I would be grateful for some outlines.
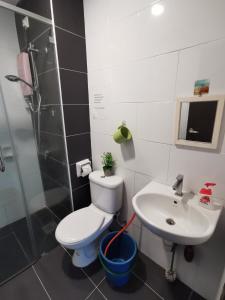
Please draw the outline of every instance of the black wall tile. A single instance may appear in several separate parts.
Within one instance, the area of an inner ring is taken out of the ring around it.
[[[82,35],[80,36],[85,36],[84,21],[83,4],[83,0],[67,0],[66,3],[64,1],[60,0],[54,0],[53,2],[53,6],[55,21],[56,25],[77,34]]]
[[[74,210],[76,210],[89,206],[91,203],[90,188],[89,184],[81,188],[74,190],[73,189],[73,194]]]
[[[72,189],[74,189],[86,184],[90,182],[89,181],[88,176],[84,177],[77,177],[76,169],[76,165],[75,164],[70,166],[70,171],[71,179]]]
[[[39,54],[34,54],[36,63],[37,70],[38,74],[45,72],[49,70],[54,69],[56,68],[55,49],[55,45],[50,42],[49,37],[53,36],[52,35],[52,31],[51,28],[48,30],[37,39],[33,42],[35,48],[39,49]]]
[[[88,158],[90,159],[91,157],[91,151],[90,134],[86,134],[82,135],[77,135],[69,137],[67,137],[67,143],[69,160],[70,164],[74,163],[81,160]]]
[[[42,105],[51,104],[60,104],[60,98],[58,84],[58,77],[57,70],[55,69],[53,70],[51,70],[38,76],[40,91],[42,99]]]
[[[29,28],[26,32],[27,32],[27,36],[28,42],[32,42],[33,40],[37,38],[41,35],[46,31],[49,30],[50,32],[51,28],[51,25],[47,24],[31,18],[29,18],[29,23],[30,27]]]
[[[39,160],[41,173],[51,178],[55,181],[59,183],[59,184],[68,188],[68,176],[67,169],[66,165],[59,162],[49,157],[45,157],[41,155],[39,155]]]
[[[47,18],[51,19],[51,15],[50,2],[49,0],[21,0],[17,5],[17,6],[25,9],[32,12],[40,15]]]
[[[64,114],[66,131],[66,135],[70,135],[83,133],[88,132],[90,131],[89,112],[89,106],[85,105],[65,105],[63,106]]]
[[[50,29],[51,26],[50,25],[31,18],[29,18],[29,27],[27,30],[23,28],[22,23],[24,16],[16,13],[15,14],[16,27],[17,31],[18,39],[20,47],[20,50],[26,50],[26,49],[28,46],[29,42],[31,42],[48,29]]]
[[[50,105],[52,106],[47,106],[41,107],[40,125],[41,131],[47,132],[60,135],[63,135],[62,123],[61,106],[59,105]]]
[[[58,28],[56,28],[56,32],[57,44],[58,52],[59,64],[60,68],[70,69],[83,72],[87,72],[86,56],[86,52],[85,39],[83,38],[78,37],[72,34],[62,30]]]
[[[69,188],[63,187],[64,186],[59,186],[58,183],[53,180],[49,177],[44,174],[43,173],[42,179],[45,192],[45,198],[47,206],[53,211],[56,216],[60,219],[64,218],[67,215],[72,212]]]
[[[27,31],[28,35],[28,39],[30,42],[37,38],[38,36],[42,35],[45,31],[49,30],[50,32],[51,28],[51,25],[47,24],[31,18],[29,18],[29,24],[30,26],[28,30]]]
[[[27,47],[27,43],[25,35],[25,31],[23,27],[22,26],[22,20],[24,17],[25,16],[15,13],[15,20],[17,33],[19,45],[20,46],[20,50],[22,50]]]
[[[55,159],[63,163],[66,163],[65,148],[64,144],[64,140],[63,136],[49,134],[47,133],[41,132],[40,135],[40,152],[43,156],[47,156]]]
[[[87,104],[89,103],[88,96],[88,92],[87,75],[82,73],[71,71],[60,69],[61,86],[62,90],[63,102],[65,104]]]

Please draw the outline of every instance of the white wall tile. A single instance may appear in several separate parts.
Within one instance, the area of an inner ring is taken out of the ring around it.
[[[167,169],[169,158],[170,146],[163,144],[158,143],[154,143],[142,140],[138,140],[136,144],[136,169],[138,172],[147,174],[154,178],[154,180],[161,182],[165,182],[167,178]]]
[[[97,68],[105,66],[109,64],[111,60],[110,58],[109,29],[109,11],[110,13],[109,5],[109,1],[99,0],[92,1],[88,0],[84,0],[84,5],[85,30],[86,37],[87,57],[88,72],[89,71],[94,68]]]
[[[141,246],[140,250],[147,256],[152,258],[151,259],[164,268],[168,268],[170,260],[170,253],[168,253],[165,249],[164,244],[162,239],[154,234],[144,226],[141,226],[141,234],[140,232],[141,238],[140,236],[141,241],[140,242]]]
[[[112,100],[114,102],[139,102],[162,101],[172,101],[174,98],[176,77],[178,58],[178,53],[172,53],[170,54],[164,55],[127,64],[124,64],[116,68],[112,68],[111,82]]]
[[[123,19],[111,26],[111,33],[112,55],[113,61],[122,61],[132,59],[136,59],[169,52],[179,49],[188,47],[212,40],[224,37],[225,18],[224,20],[225,2],[222,0],[211,1],[199,0],[198,1],[192,0],[188,1],[180,0],[164,0],[165,13],[158,17],[153,16],[149,8],[131,16],[130,18]]]
[[[134,103],[121,103],[111,104],[107,103],[100,109],[93,104],[90,109],[90,113],[91,127],[93,131],[107,134],[112,135],[122,123],[124,121],[134,137],[136,134],[136,123],[137,105]]]
[[[149,183],[152,181],[152,177],[148,175],[139,173],[136,172],[135,175],[135,190],[134,188],[135,194],[139,192],[142,189]]]
[[[121,176],[122,177],[124,181],[123,194],[123,206],[121,211],[121,215],[122,221],[125,220],[127,221],[131,216],[133,212],[132,202],[132,198],[134,195],[134,172],[120,167],[119,166],[116,170],[116,174]]]
[[[206,44],[181,51],[179,61],[178,75],[177,82],[177,96],[189,96],[193,95],[194,85],[195,81],[199,79],[210,79],[210,94],[225,94],[225,61],[224,57],[225,49],[225,39],[217,41],[211,42]]]
[[[111,69],[105,69],[93,70],[88,73],[88,79],[89,99],[89,103],[92,105],[96,104],[95,95],[100,93],[103,97],[101,103],[102,104],[110,103],[111,101],[111,89],[112,73]]]
[[[224,154],[225,154],[225,138],[223,135],[223,143],[221,149],[221,153]]]
[[[116,168],[117,167],[121,167],[133,170],[135,169],[135,165],[136,157],[134,143],[130,142],[124,145],[120,145],[115,143],[112,136],[104,134],[93,132],[91,132],[92,150],[92,157],[95,168],[100,168],[102,167],[101,162],[101,155],[105,152],[111,152],[115,161]]]
[[[184,174],[184,185],[186,189],[197,191],[206,180],[217,181],[216,196],[225,199],[225,189],[224,185],[225,171],[225,140],[223,140],[225,129],[225,116],[223,122],[220,140],[220,146],[218,152],[212,152],[199,149],[195,150],[173,146],[173,127],[176,95],[183,96],[193,94],[194,81],[198,79],[210,78],[210,94],[225,94],[225,62],[224,58],[225,48],[225,0],[200,0],[196,1],[172,0],[162,0],[161,3],[165,5],[165,13],[157,18],[151,15],[151,0],[84,0],[87,46],[89,92],[91,111],[91,133],[93,162],[94,168],[101,168],[101,154],[105,151],[111,151],[116,161],[116,172],[124,178],[125,192],[122,214],[127,218],[132,214],[132,208],[131,201],[133,196],[149,182],[154,180],[172,185],[178,172]],[[210,300],[214,300],[224,262],[220,257],[222,266],[219,271],[216,260],[210,260],[212,253],[219,253],[221,245],[225,243],[220,226],[213,237],[208,243],[201,246],[197,252],[195,260],[191,265],[184,262],[182,246],[177,254],[177,266],[178,274],[182,281]],[[139,244],[139,249],[164,268],[168,266],[170,255],[166,249],[162,240],[147,229],[141,226],[139,220],[135,219],[128,231],[136,240]],[[112,139],[112,135],[115,128],[122,120],[126,121],[134,136],[132,143],[121,145],[116,144]],[[93,97],[97,92],[104,95],[102,103],[96,104]],[[204,279],[205,275],[209,284],[210,289],[204,288]]]
[[[114,160],[117,160],[117,156],[116,154],[115,147],[112,146],[114,145],[112,142],[112,136],[107,135],[99,133],[93,132],[91,132],[92,152],[92,156],[93,164],[95,169],[101,169],[102,167],[102,163],[101,165],[102,160],[101,155],[105,152],[111,152],[113,156]]]
[[[110,3],[110,15],[112,20],[117,20],[123,18],[124,18],[151,5],[152,2],[155,0],[111,0],[107,2]]]
[[[119,127],[124,120],[125,122],[127,127],[128,127],[134,137],[136,135],[136,131],[137,125],[136,127],[137,119],[137,105],[134,103],[118,103],[116,104],[111,104],[109,108],[109,117],[108,115],[109,121],[109,131],[112,135],[118,127],[118,125]]]
[[[137,226],[136,224],[132,223],[128,228],[127,230],[129,234],[133,237],[136,242],[137,242],[138,248],[140,248],[141,240],[140,242],[141,232],[141,226]]]
[[[137,123],[138,129],[138,137],[146,140],[158,142],[162,143],[173,144],[174,128],[175,106],[175,102],[152,102],[150,103],[143,103],[138,105]]]
[[[172,184],[176,178],[177,174],[184,174],[184,186],[187,190],[191,190],[197,193],[202,186],[203,186],[204,182],[209,181],[215,182],[218,184],[215,188],[215,196],[220,198],[225,199],[225,187],[224,183],[225,173],[225,155],[222,155],[205,151],[193,150],[173,147],[171,151],[169,167],[168,183]]]

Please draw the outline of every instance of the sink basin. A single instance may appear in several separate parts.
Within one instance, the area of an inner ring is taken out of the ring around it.
[[[170,186],[165,185],[152,181],[143,189],[134,196],[132,200],[133,208],[141,222],[150,230],[154,233],[165,239],[178,244],[189,245],[197,245],[206,242],[212,235],[216,227],[222,208],[219,204],[215,206],[215,210],[209,210],[199,205],[197,196],[191,193],[186,193],[182,196],[176,196],[174,192]]]

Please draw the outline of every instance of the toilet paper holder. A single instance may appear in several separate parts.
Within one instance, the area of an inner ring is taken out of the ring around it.
[[[90,165],[91,168],[91,161],[89,159],[85,159],[76,163],[76,167],[77,177],[81,177],[82,175],[84,165],[85,166]]]

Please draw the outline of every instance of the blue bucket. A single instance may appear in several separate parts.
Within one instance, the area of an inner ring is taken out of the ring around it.
[[[137,252],[137,247],[136,243],[131,236],[123,232],[119,237],[114,240],[109,249],[106,258],[104,252],[106,247],[109,242],[118,232],[111,232],[102,239],[100,243],[99,258],[102,265],[106,273],[106,277],[111,284],[116,287],[120,287],[124,285],[128,282],[133,268],[135,263],[135,259]]]

